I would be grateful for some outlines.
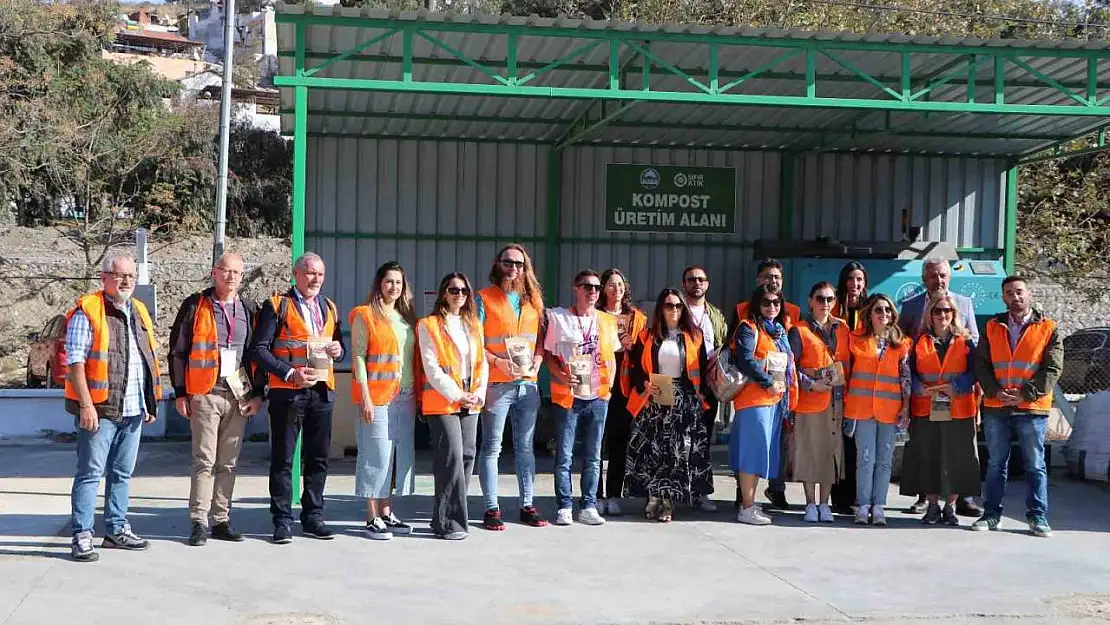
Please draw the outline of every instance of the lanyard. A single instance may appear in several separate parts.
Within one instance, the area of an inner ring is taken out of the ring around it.
[[[232,311],[229,316],[226,305],[223,302],[215,301],[220,307],[228,327],[227,332],[227,346],[228,348],[232,347],[233,338],[236,321],[238,298],[236,298],[232,303]]]
[[[582,344],[583,349],[589,341],[590,336],[592,336],[591,330],[593,329],[596,318],[592,318],[589,324],[585,326],[582,325],[581,316],[574,314],[575,318],[582,335]]]
[[[317,334],[323,331],[324,324],[320,308],[315,298],[311,299],[305,299],[303,300],[310,312],[314,326],[314,334]]]

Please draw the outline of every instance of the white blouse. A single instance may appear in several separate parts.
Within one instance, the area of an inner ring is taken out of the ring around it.
[[[459,402],[465,394],[452,377],[443,371],[440,365],[434,342],[426,326],[422,324],[419,327],[419,343],[423,369],[428,382],[435,391],[452,403]],[[481,358],[479,372],[472,371],[472,363],[471,346],[468,333],[460,315],[446,315],[446,331],[457,349],[462,367],[462,380],[470,379],[477,375],[477,384],[473,384],[474,393],[484,399],[488,380],[488,365],[485,358]]]
[[[682,357],[677,341],[673,338],[667,338],[661,344],[657,355],[659,367],[659,373],[673,378],[681,377],[684,363]]]

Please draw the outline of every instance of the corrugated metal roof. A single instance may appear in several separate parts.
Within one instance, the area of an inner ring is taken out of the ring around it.
[[[965,113],[914,113],[853,109],[679,104],[641,101],[608,126],[589,133],[581,142],[637,145],[751,147],[800,150],[853,150],[988,155],[1019,155],[1062,138],[1081,134],[1107,123],[1103,118]],[[954,59],[986,48],[1037,51],[1107,51],[1106,60],[1094,66],[1100,84],[1110,84],[1110,43],[1099,41],[1039,41],[817,32],[511,16],[391,11],[382,9],[277,3],[278,14],[309,14],[337,19],[306,27],[307,67],[316,66],[388,30],[365,20],[406,21],[461,27],[436,33],[439,40],[473,60],[499,70],[506,65],[506,37],[464,30],[470,24],[529,27],[518,35],[517,60],[521,75],[572,54],[597,39],[575,36],[575,32],[667,33],[780,40],[832,41],[878,47],[836,51],[840,58],[897,90],[902,58],[898,51],[881,51],[883,44],[952,47],[912,54],[911,75],[917,87],[949,66]],[[471,96],[309,89],[309,133],[376,136],[551,141],[561,136],[590,102],[550,98]],[[402,80],[402,38],[395,35],[317,73],[318,77],[389,80]],[[413,81],[490,84],[489,76],[418,36],[413,41]],[[545,72],[531,84],[547,87],[595,88],[606,81],[610,47],[601,44],[567,64]],[[890,97],[831,58],[817,56],[818,94],[821,98],[878,99]],[[1011,62],[1006,69],[1006,104],[1075,105],[1069,96]],[[766,95],[805,95],[805,61],[801,54],[738,86],[736,92]],[[719,47],[719,67],[723,83],[781,57],[786,50],[768,45],[727,45]],[[1032,69],[1083,94],[1089,66],[1083,57],[1020,56]],[[651,54],[695,76],[707,77],[710,68],[704,44],[664,40],[651,42]],[[279,74],[294,74],[295,25],[278,23]],[[697,87],[657,66],[651,69],[651,90],[694,92]],[[966,102],[965,76],[933,90],[927,97],[930,102]],[[992,63],[977,66],[978,101],[986,101],[995,75]],[[292,131],[293,89],[282,89],[282,129]],[[625,89],[641,89],[640,68],[634,68]]]

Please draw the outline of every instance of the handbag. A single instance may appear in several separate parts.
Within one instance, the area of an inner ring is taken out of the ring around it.
[[[722,403],[730,402],[735,396],[739,394],[748,381],[747,377],[732,364],[729,349],[722,347],[711,359],[709,363],[709,381],[710,389],[715,397]]]

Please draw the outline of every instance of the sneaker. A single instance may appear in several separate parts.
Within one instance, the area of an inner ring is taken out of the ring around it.
[[[407,535],[411,534],[413,530],[412,526],[402,521],[391,511],[389,514],[381,518],[383,522],[391,534],[396,535]]]
[[[834,519],[833,512],[827,504],[822,504],[818,506],[818,516],[819,522],[824,523],[833,523]]]
[[[95,550],[93,544],[93,533],[86,531],[75,534],[72,539],[71,548],[71,555],[74,560],[80,562],[94,562],[99,559],[99,555]]]
[[[883,527],[887,526],[887,520],[885,516],[885,512],[882,506],[874,505],[871,509],[871,521],[873,525]]]
[[[606,498],[598,498],[596,507],[599,514],[604,515],[609,514],[608,501]]]
[[[520,521],[525,524],[534,527],[545,527],[548,525],[548,521],[544,519],[539,510],[533,504],[520,509]]]
[[[977,520],[970,526],[972,531],[998,531],[1000,523],[1000,518],[996,516],[988,514],[985,514]]]
[[[291,528],[287,525],[277,525],[274,530],[272,541],[275,544],[288,544],[292,542],[292,533]]]
[[[784,511],[789,509],[789,505],[784,492],[773,491],[771,488],[766,488],[764,494],[768,500],[770,508]]]
[[[393,536],[382,517],[375,517],[366,523],[365,530],[368,538],[373,540],[384,541],[392,540]]]
[[[983,508],[976,502],[975,498],[971,496],[958,498],[955,510],[956,514],[960,516],[976,517],[980,517],[984,512]]]
[[[917,501],[907,508],[906,513],[916,515],[925,513],[928,509],[928,503],[925,497],[921,496]]]
[[[335,538],[335,533],[322,521],[311,522],[307,525],[302,523],[302,534],[314,538],[321,540],[331,540]]]
[[[578,521],[586,525],[596,526],[606,524],[606,519],[599,514],[596,508],[584,508],[579,513]]]
[[[942,512],[939,505],[930,505],[921,520],[922,523],[928,525],[937,525],[942,517]]]
[[[854,523],[858,525],[868,525],[870,521],[870,505],[861,505],[857,507],[855,514]]]
[[[573,512],[572,508],[562,508],[557,511],[555,523],[556,525],[565,526],[573,525]]]
[[[815,504],[807,504],[805,508],[805,512],[803,520],[808,523],[817,523],[819,518],[818,510],[818,506]]]
[[[1048,523],[1046,518],[1042,516],[1036,516],[1028,519],[1029,530],[1034,536],[1047,538],[1052,536],[1052,530]]]
[[[755,506],[755,511],[754,513],[756,517],[767,520],[769,523],[772,518],[765,514],[760,506]]]
[[[191,546],[204,546],[207,542],[207,535],[208,531],[205,525],[202,523],[193,521],[191,529],[191,533],[188,540],[188,544]]]
[[[149,549],[149,541],[141,538],[132,532],[130,526],[125,524],[123,528],[118,533],[104,537],[102,548],[118,548],[118,549],[139,551]]]
[[[956,510],[950,505],[945,505],[942,514],[944,524],[948,526],[959,526],[959,519]]]
[[[211,530],[211,537],[218,540],[233,542],[242,542],[244,538],[243,534],[237,531],[231,526],[229,521],[225,521],[214,525]]]
[[[760,514],[757,514],[757,510],[755,506],[748,508],[742,508],[740,512],[737,515],[737,522],[750,525],[761,526],[770,525],[772,520]]]
[[[621,516],[623,512],[616,498],[609,498],[606,503],[608,516],[612,516],[617,517]]]
[[[718,512],[719,508],[717,504],[707,497],[698,499],[697,506],[701,511],[709,513],[714,513]]]
[[[506,527],[501,517],[500,509],[496,508],[493,508],[486,511],[483,516],[483,527],[488,530],[493,531],[504,531]]]
[[[458,541],[465,540],[468,536],[468,532],[462,531],[455,531],[457,532],[452,532],[440,534],[437,534],[438,537],[445,540],[454,541]]]

